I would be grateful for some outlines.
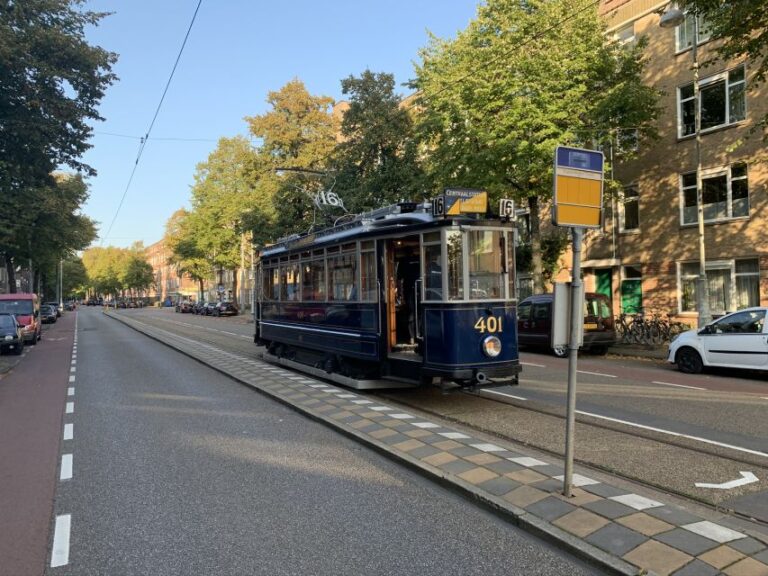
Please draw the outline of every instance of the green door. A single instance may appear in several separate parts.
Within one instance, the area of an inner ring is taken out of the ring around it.
[[[595,270],[596,289],[596,293],[604,295],[611,301],[612,299],[612,270],[610,269],[599,269]]]
[[[621,286],[621,308],[623,313],[631,314],[635,314],[640,312],[642,308],[642,287],[640,279],[627,279],[622,281]]]

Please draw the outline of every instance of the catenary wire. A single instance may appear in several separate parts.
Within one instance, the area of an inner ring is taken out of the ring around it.
[[[125,188],[116,211],[106,233],[100,241],[103,246],[104,239],[108,237],[115,222],[119,214],[134,177],[153,127],[158,116],[171,83],[195,21],[203,0],[198,0],[198,2],[178,54],[151,122],[145,134],[140,140],[139,148],[137,154],[128,182]]]

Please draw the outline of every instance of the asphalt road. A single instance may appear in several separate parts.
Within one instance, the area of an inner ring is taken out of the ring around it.
[[[579,364],[577,404],[580,422],[577,426],[576,458],[581,462],[685,496],[768,521],[768,419],[764,416],[768,401],[768,376],[748,372],[734,373],[722,370],[702,375],[686,375],[660,360],[580,355]],[[562,415],[564,411],[568,362],[549,355],[525,351],[520,354],[524,369],[520,386],[497,389],[486,398],[511,403],[506,405],[461,395],[443,395],[433,390],[388,392],[387,399],[430,412],[521,443],[561,454],[564,444]],[[253,324],[245,318],[215,318],[176,314],[168,310],[147,309],[125,312],[140,320],[239,354],[254,355]],[[760,481],[728,490],[696,487],[696,483],[722,483],[741,478],[741,471],[752,471]]]
[[[72,477],[58,482],[54,517],[71,516],[66,564],[46,570],[49,575],[290,574],[540,574],[555,575],[596,573],[491,514],[327,428],[102,315],[99,309],[80,309],[74,404],[67,420],[75,425],[73,437],[64,448],[73,454]],[[53,535],[53,548],[61,555],[61,537]],[[232,336],[232,341],[248,344],[245,339]]]

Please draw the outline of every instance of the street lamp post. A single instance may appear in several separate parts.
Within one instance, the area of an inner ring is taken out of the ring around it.
[[[710,320],[710,315],[708,285],[706,274],[706,258],[704,224],[703,197],[703,192],[701,176],[701,121],[699,73],[699,64],[697,51],[698,39],[698,16],[694,11],[693,15],[693,28],[692,49],[693,87],[695,146],[696,168],[696,191],[699,261],[699,272],[697,280],[697,297],[698,327],[702,329]],[[663,28],[674,28],[684,23],[685,15],[680,9],[673,7],[662,14],[659,25]]]

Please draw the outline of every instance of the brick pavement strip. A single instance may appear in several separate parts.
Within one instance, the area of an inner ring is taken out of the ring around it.
[[[107,312],[109,316],[260,391],[314,419],[364,443],[513,520],[518,525],[615,574],[649,574],[678,576],[715,574],[768,576],[768,537],[756,530],[735,530],[722,525],[725,517],[713,522],[674,506],[580,475],[581,488],[575,488],[573,499],[560,495],[562,462],[545,462],[506,447],[452,429],[450,424],[435,422],[381,403],[368,401],[354,392],[290,372],[280,367],[222,349],[131,318],[119,312]]]

